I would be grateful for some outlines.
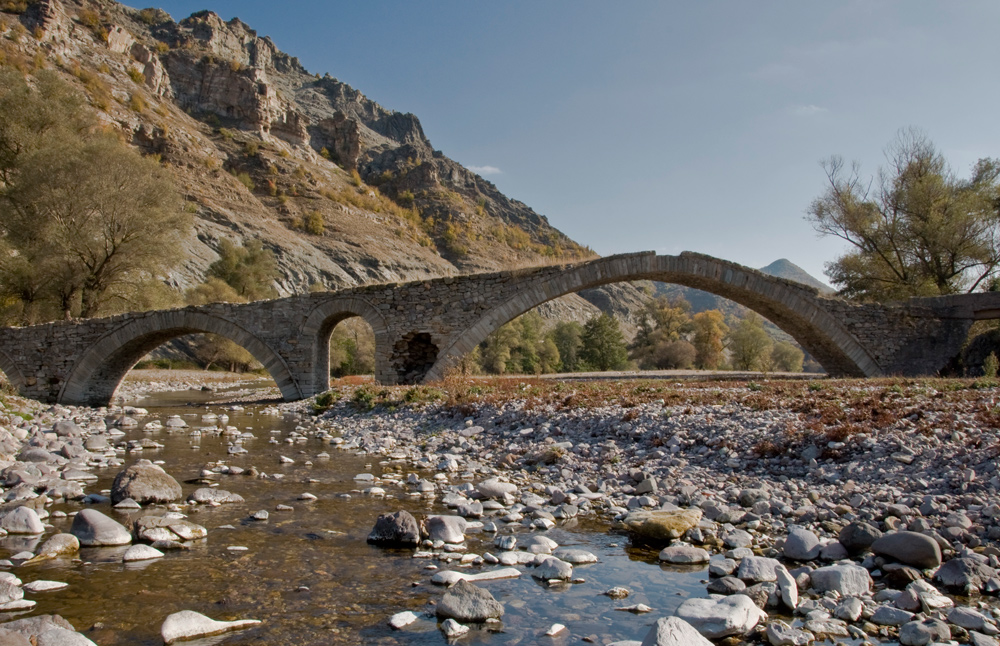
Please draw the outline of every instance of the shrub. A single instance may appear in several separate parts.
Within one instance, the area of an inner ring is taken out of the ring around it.
[[[368,385],[362,385],[355,390],[352,399],[352,403],[359,411],[371,411],[375,406],[377,394],[374,388]]]
[[[244,146],[244,150],[245,154],[249,157],[256,157],[259,151],[259,143],[252,141],[248,141]]]
[[[1000,362],[994,352],[990,352],[984,360],[983,363],[983,375],[988,378],[995,378],[998,372],[998,368],[1000,368]]]
[[[146,83],[146,78],[142,71],[134,67],[128,67],[127,72],[128,76],[136,83],[141,85]]]
[[[138,19],[146,25],[154,25],[166,22],[173,22],[172,17],[164,10],[157,8],[146,8],[138,11]]]
[[[338,401],[340,397],[339,393],[332,391],[327,391],[317,396],[314,401],[313,406],[313,412],[317,415],[327,411]]]
[[[315,210],[310,212],[305,216],[303,224],[303,230],[312,235],[322,235],[325,230],[325,224],[321,213]]]
[[[145,112],[148,106],[144,98],[138,93],[135,93],[131,95],[129,104],[131,109],[136,112],[141,114]]]
[[[329,151],[326,147],[323,147],[320,151],[320,155],[325,159],[329,160],[331,157],[331,155]]]
[[[249,174],[245,172],[237,172],[239,173],[234,173],[234,175],[238,181],[246,187],[251,192],[255,190],[256,186]]]

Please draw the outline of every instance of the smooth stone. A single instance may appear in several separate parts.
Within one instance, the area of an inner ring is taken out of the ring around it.
[[[501,481],[495,478],[490,478],[480,483],[476,486],[476,490],[483,498],[502,499],[508,494],[514,494],[518,491],[516,485]]]
[[[741,592],[747,588],[746,584],[741,580],[735,577],[730,576],[727,576],[713,580],[707,585],[707,591],[714,594],[729,595]]]
[[[245,628],[262,623],[258,620],[217,621],[194,611],[186,610],[170,614],[161,625],[161,635],[165,644],[170,644],[178,641],[225,633]]]
[[[5,604],[18,601],[23,599],[24,593],[23,589],[19,586],[11,582],[4,580],[0,580],[0,604]]]
[[[507,568],[496,569],[473,574],[449,570],[442,570],[435,573],[431,578],[431,582],[440,585],[446,585],[450,586],[462,580],[469,581],[484,581],[501,579],[516,578],[520,577],[521,572],[515,568]]]
[[[895,608],[891,606],[880,606],[873,614],[870,620],[873,624],[884,626],[900,626],[912,620],[913,618],[913,613],[899,608]]]
[[[464,542],[465,538],[464,533],[468,526],[466,519],[459,516],[447,516],[437,515],[428,517],[425,521],[424,525],[429,539],[433,541],[441,540],[447,543],[457,544]]]
[[[947,624],[939,619],[931,618],[926,618],[920,621],[914,621],[904,624],[899,630],[899,641],[902,646],[925,646],[933,643],[946,641],[951,639],[951,632]]]
[[[488,619],[502,617],[504,613],[504,607],[490,592],[467,581],[458,581],[442,596],[436,607],[436,613],[438,617],[454,619],[458,621],[467,621],[482,622]]]
[[[850,597],[845,599],[837,606],[833,610],[833,615],[837,618],[845,621],[854,622],[858,621],[862,614],[864,607],[862,601],[855,597]]]
[[[736,576],[744,581],[759,582],[773,582],[777,580],[776,568],[783,567],[780,562],[772,558],[752,556],[748,556],[741,560]]]
[[[418,617],[416,614],[411,611],[404,611],[395,614],[391,617],[388,623],[393,629],[398,630],[417,621]]]
[[[776,579],[782,602],[789,609],[794,610],[797,608],[799,599],[798,587],[795,579],[783,565],[775,569]]]
[[[783,553],[786,558],[799,561],[810,561],[819,557],[822,547],[818,538],[813,532],[803,527],[794,526],[790,528],[783,547]]]
[[[680,617],[665,617],[657,620],[640,644],[640,646],[713,646],[712,642],[707,639],[692,625]]]
[[[775,621],[768,624],[766,630],[766,635],[769,643],[773,646],[805,646],[813,642],[815,636],[808,632],[791,627],[781,621]]]
[[[554,551],[553,555],[561,560],[574,565],[593,563],[598,562],[598,557],[592,553],[581,549],[565,548],[561,548]]]
[[[539,561],[535,570],[531,572],[533,577],[544,580],[568,580],[572,578],[573,572],[573,566],[569,563],[552,556],[548,556]]]
[[[215,488],[203,487],[195,490],[192,494],[188,496],[188,501],[202,504],[217,503],[221,504],[238,503],[246,502],[243,497],[225,490]]]
[[[45,529],[43,524],[36,511],[29,507],[21,506],[14,509],[5,515],[0,520],[0,529],[5,530],[9,534],[25,534],[32,535],[44,533]]]
[[[705,599],[695,598],[684,601],[676,611],[676,615],[693,626],[704,636],[710,639],[717,639],[733,635],[743,635],[753,629],[767,615],[757,607],[749,597],[740,594],[717,599]]]
[[[626,530],[635,537],[641,540],[657,543],[665,543],[680,538],[690,529],[698,525],[702,517],[702,511],[698,507],[680,510],[639,510],[629,513],[623,521]]]
[[[566,630],[566,626],[562,624],[555,623],[545,632],[545,636],[554,636]]]
[[[150,546],[139,544],[130,546],[123,556],[123,562],[129,562],[155,559],[164,557],[164,553]]]
[[[182,489],[179,483],[161,467],[147,460],[140,460],[117,474],[112,485],[111,492],[112,503],[117,504],[129,498],[139,504],[164,503],[180,500],[182,496]]]
[[[36,646],[97,646],[94,642],[74,630],[57,627],[53,627],[37,635],[35,642]]]
[[[963,607],[957,607],[950,611],[947,616],[948,622],[966,629],[976,631],[982,632],[992,625],[983,614],[971,608]]]
[[[687,545],[668,546],[659,552],[659,560],[675,564],[695,564],[706,563],[710,561],[711,556],[705,549]]]
[[[63,582],[44,580],[37,580],[24,584],[23,588],[26,592],[36,593],[67,588],[69,584]]]
[[[873,543],[884,534],[882,531],[867,523],[853,522],[844,527],[840,532],[838,536],[838,540],[851,555],[858,555],[870,549]]]
[[[819,592],[836,591],[842,596],[861,596],[869,592],[872,584],[871,576],[865,568],[855,565],[833,565],[816,569],[810,573],[811,586]]]
[[[470,628],[459,623],[454,619],[448,617],[441,625],[441,629],[442,631],[448,639],[454,639],[463,635],[469,632]]]
[[[920,533],[905,531],[898,531],[885,534],[872,543],[871,548],[873,552],[879,555],[888,557],[897,561],[923,569],[935,568],[941,565],[942,557],[940,546],[934,538]]]
[[[132,540],[132,535],[125,527],[97,510],[88,508],[82,510],[77,513],[71,526],[70,533],[77,537],[82,546],[113,546],[130,544]]]

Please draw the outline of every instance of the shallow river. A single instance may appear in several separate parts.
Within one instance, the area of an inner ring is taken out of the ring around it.
[[[68,589],[26,596],[39,603],[30,614],[59,613],[100,646],[159,645],[159,627],[166,615],[186,608],[218,619],[258,618],[264,623],[249,630],[186,644],[258,644],[303,646],[317,644],[445,644],[435,619],[427,617],[398,632],[387,627],[387,618],[400,610],[433,611],[433,603],[445,590],[430,583],[431,565],[448,568],[444,563],[412,558],[412,550],[388,550],[367,545],[366,537],[379,513],[405,509],[416,515],[453,512],[387,484],[385,498],[365,497],[353,477],[363,472],[380,476],[390,465],[338,450],[318,439],[292,444],[283,442],[290,431],[311,425],[307,420],[259,414],[264,407],[249,405],[242,412],[204,403],[217,394],[162,393],[132,403],[151,410],[139,423],[181,414],[190,427],[179,432],[130,430],[126,439],[152,438],[166,447],[123,456],[127,465],[140,458],[163,461],[165,470],[181,482],[186,496],[200,485],[193,482],[208,463],[216,461],[284,476],[280,479],[219,475],[219,487],[244,496],[246,504],[186,508],[191,520],[208,528],[209,536],[186,551],[168,551],[165,558],[126,565],[120,561],[124,548],[83,548],[78,561],[60,560],[13,570],[25,582],[42,579],[68,582]],[[603,523],[570,520],[545,533],[562,546],[576,546],[598,555],[599,563],[574,567],[574,574],[586,582],[549,586],[532,579],[528,568],[519,579],[479,583],[506,606],[502,624],[488,624],[460,639],[462,644],[575,644],[588,635],[598,644],[624,639],[642,639],[655,619],[672,611],[688,596],[704,596],[708,569],[659,566],[655,551],[635,549]],[[195,438],[188,431],[204,426],[202,413],[228,413],[230,424],[257,436],[246,443],[248,455],[227,456],[227,440],[210,432]],[[467,542],[470,553],[498,552],[492,544],[493,535],[470,530]],[[36,546],[38,541],[11,537],[0,539],[0,559]],[[86,490],[90,494],[109,489],[118,469],[105,469]],[[626,586],[633,594],[618,601],[600,594],[614,586]],[[103,503],[96,507],[126,525],[131,517]],[[615,608],[640,603],[656,609],[640,616]],[[72,518],[49,519],[56,531],[68,532]],[[555,638],[542,636],[554,622],[569,627]],[[270,518],[262,522],[247,519],[257,510],[268,510]],[[304,491],[319,497],[314,503],[296,500]],[[54,507],[70,512],[82,508],[78,503]],[[280,464],[281,454],[293,458],[295,464]],[[275,511],[278,504],[291,505],[295,511]],[[6,612],[0,622],[19,616]]]

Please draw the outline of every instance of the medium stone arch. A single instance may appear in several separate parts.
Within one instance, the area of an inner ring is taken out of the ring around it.
[[[526,277],[517,287],[513,295],[488,310],[472,325],[461,332],[444,348],[439,359],[427,374],[427,380],[439,379],[465,354],[473,349],[498,327],[537,306],[560,296],[611,283],[638,280],[651,280],[696,288],[727,298],[759,313],[796,339],[832,376],[876,376],[882,374],[882,369],[845,326],[821,306],[823,299],[814,288],[766,275],[756,270],[701,254],[686,252],[678,256],[659,256],[648,252],[607,258],[570,267],[558,274],[547,273]]]
[[[375,337],[375,376],[378,383],[394,383],[389,364],[389,355],[392,345],[388,326],[378,309],[364,299],[357,297],[333,297],[319,294],[312,297],[321,301],[311,310],[302,326],[302,339],[312,344],[312,370],[307,373],[310,377],[309,381],[301,384],[303,396],[307,397],[326,391],[329,386],[330,367],[329,362],[329,348],[330,338],[336,325],[349,318],[356,316],[363,318],[370,325]]]
[[[187,310],[150,312],[140,315],[105,335],[88,348],[74,365],[58,397],[60,403],[104,406],[110,402],[122,379],[141,357],[165,342],[177,337],[194,333],[210,333],[222,336],[242,346],[262,364],[276,382],[284,399],[290,401],[302,398],[299,387],[282,358],[272,349],[253,334],[228,320],[206,313]]]

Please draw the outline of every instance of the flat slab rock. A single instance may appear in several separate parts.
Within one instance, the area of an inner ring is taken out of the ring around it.
[[[710,639],[717,639],[733,635],[743,635],[755,627],[761,619],[766,619],[767,614],[760,610],[748,596],[738,594],[717,599],[704,599],[698,598],[686,600],[676,611],[677,616],[696,628],[700,634]]]
[[[628,514],[623,522],[626,530],[636,537],[649,542],[667,542],[681,537],[688,530],[698,525],[702,517],[702,509],[692,508],[691,509],[675,510],[634,511]]]
[[[217,621],[194,611],[186,610],[169,615],[161,626],[161,635],[165,644],[170,644],[178,641],[219,634],[243,629],[262,623],[258,620]]]

